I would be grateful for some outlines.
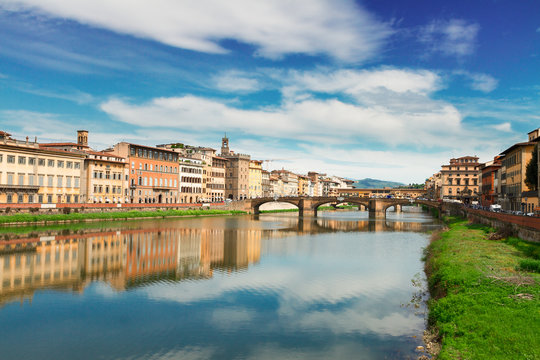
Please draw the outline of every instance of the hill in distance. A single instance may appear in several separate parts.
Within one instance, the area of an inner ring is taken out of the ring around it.
[[[390,187],[392,188],[405,185],[405,184],[398,182],[387,181],[368,178],[364,178],[366,179],[357,180],[352,184],[354,188],[365,188],[363,189],[380,188]]]

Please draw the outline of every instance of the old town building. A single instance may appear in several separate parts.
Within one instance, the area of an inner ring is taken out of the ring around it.
[[[83,152],[86,156],[81,179],[81,190],[82,202],[93,203],[125,203],[130,202],[129,193],[129,169],[128,164],[125,158],[106,152],[98,152],[87,150]]]
[[[481,189],[481,206],[489,206],[497,203],[497,197],[498,179],[497,174],[501,168],[501,156],[497,156],[491,161],[485,163],[480,166],[482,188]]]
[[[179,157],[180,175],[180,203],[197,203],[203,200],[202,184],[203,180],[203,167],[202,160],[191,158]]]
[[[0,203],[78,203],[80,199],[80,183],[81,171],[84,155],[43,147],[35,141],[31,143],[27,137],[26,141],[14,140],[7,132],[0,132]]]
[[[263,193],[262,184],[262,161],[255,160],[251,160],[249,166],[249,193],[248,198],[258,198],[262,197]]]
[[[278,177],[281,182],[281,188],[278,188],[278,192],[275,192],[275,194],[280,194],[280,196],[298,196],[298,175],[291,172],[287,170],[281,169],[283,170],[272,170],[271,174]]]
[[[450,160],[450,164],[442,166],[441,174],[442,180],[441,191],[441,195],[443,199],[457,200],[466,203],[479,200],[480,193],[479,174],[479,168],[478,157],[474,156],[466,156],[458,158],[454,158]]]
[[[262,187],[263,197],[272,197],[273,193],[272,188],[270,182],[270,172],[266,170],[262,170],[262,176],[261,174],[262,180]]]
[[[527,209],[535,206],[534,199],[526,200],[522,193],[531,191],[525,182],[526,166],[532,157],[532,153],[536,142],[529,141],[529,142],[516,143],[501,153],[500,155],[504,155],[502,162],[503,170],[502,174],[503,184],[501,191],[501,198],[499,202],[502,206],[504,210],[517,211],[527,211]]]
[[[129,195],[130,202],[137,203],[179,203],[178,183],[179,171],[178,158],[178,154],[173,151],[160,148],[122,142],[117,144],[111,149],[107,150],[107,152],[126,158],[129,166],[129,184],[130,188]]]
[[[226,166],[225,183],[226,181],[225,195],[227,199],[236,200],[240,200],[248,198],[249,194],[249,173],[250,155],[242,154],[238,154],[229,149],[229,141],[226,136],[222,138],[221,157],[227,159]]]

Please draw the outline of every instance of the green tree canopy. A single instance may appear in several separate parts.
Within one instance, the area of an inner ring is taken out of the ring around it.
[[[533,155],[526,168],[525,183],[529,188],[531,190],[538,190],[538,143],[534,146]]]

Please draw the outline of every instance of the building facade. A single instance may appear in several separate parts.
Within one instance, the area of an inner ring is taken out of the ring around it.
[[[255,160],[251,160],[249,166],[249,198],[259,198],[263,196],[262,181],[262,161]]]
[[[160,148],[122,142],[115,145],[113,148],[106,151],[127,159],[129,170],[129,200],[133,203],[179,203],[179,197],[178,187],[179,175],[178,155],[176,152]]]
[[[525,182],[526,166],[532,157],[532,153],[536,142],[523,142],[521,143],[516,143],[499,155],[504,155],[502,162],[503,171],[502,176],[504,183],[502,188],[500,204],[504,210],[515,211],[527,211],[527,209],[534,206],[534,198],[525,200],[523,193],[531,191]]]
[[[225,195],[227,199],[236,200],[240,200],[247,199],[249,195],[249,174],[250,156],[245,154],[239,154],[235,153],[229,149],[229,141],[226,136],[222,138],[221,156],[227,160],[226,165],[225,182],[226,186],[225,191]]]
[[[482,188],[481,189],[481,206],[489,206],[497,203],[498,191],[497,193],[498,183],[497,174],[501,167],[501,157],[495,157],[495,159],[484,164],[480,166]]]
[[[441,174],[442,180],[441,191],[441,195],[443,199],[459,200],[465,203],[469,203],[473,201],[478,201],[480,197],[479,168],[478,157],[474,156],[465,156],[458,158],[454,158],[450,160],[450,164],[442,166]]]
[[[125,158],[106,152],[84,151],[85,157],[81,181],[81,202],[92,203],[126,203],[130,202],[129,193],[129,169],[128,164]]]
[[[43,147],[36,142],[14,140],[8,133],[0,132],[0,203],[80,203],[80,185],[81,171],[84,155]]]

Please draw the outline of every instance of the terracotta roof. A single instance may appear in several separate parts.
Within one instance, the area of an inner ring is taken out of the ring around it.
[[[500,155],[504,155],[513,150],[516,148],[524,146],[533,145],[537,144],[535,143],[537,142],[524,142],[520,143],[517,143],[513,145],[504,151],[499,154]]]
[[[75,143],[71,142],[67,142],[63,143],[40,143],[39,146],[42,147],[52,147],[69,146],[80,147],[84,147],[88,148],[90,146]]]

